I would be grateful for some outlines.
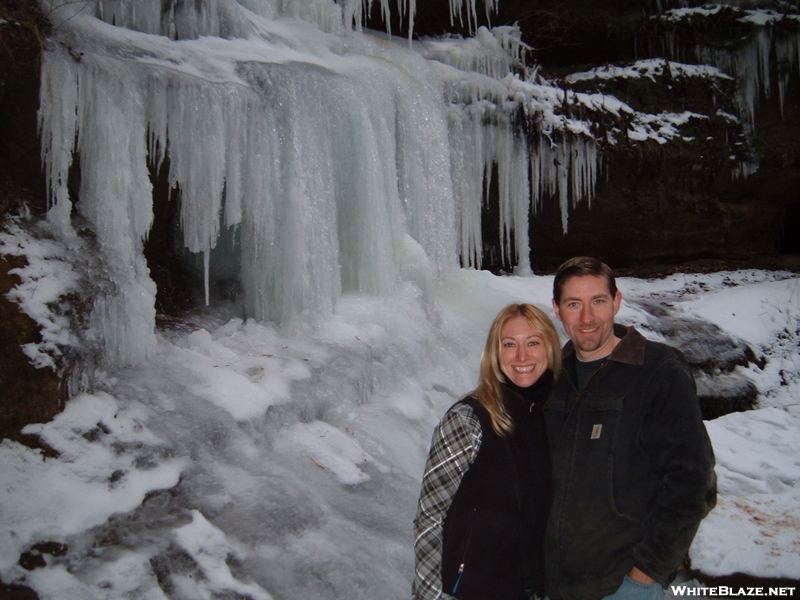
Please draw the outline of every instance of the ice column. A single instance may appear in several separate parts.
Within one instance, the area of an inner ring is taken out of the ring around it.
[[[146,128],[140,94],[129,85],[128,74],[111,60],[85,55],[78,69],[72,56],[58,44],[44,57],[40,121],[51,196],[54,200],[51,218],[66,240],[75,238],[68,218],[72,207],[68,197],[66,172],[73,149],[72,140],[77,133],[77,152],[81,159],[80,211],[93,226],[107,271],[105,277],[113,288],[97,295],[90,317],[89,336],[102,340],[105,360],[113,363],[130,364],[143,360],[154,347],[155,291],[142,251],[142,243],[152,223],[152,191],[146,164]],[[60,89],[53,89],[53,82],[61,83]]]
[[[43,55],[38,126],[41,139],[42,157],[46,178],[50,209],[47,216],[65,238],[74,236],[70,218],[72,207],[67,186],[69,169],[72,164],[75,138],[77,133],[78,75],[78,64],[64,55],[68,52],[62,46],[55,46],[52,50]]]

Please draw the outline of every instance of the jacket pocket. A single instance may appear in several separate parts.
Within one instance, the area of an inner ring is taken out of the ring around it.
[[[575,442],[579,455],[600,452],[608,454],[613,453],[615,434],[625,396],[621,394],[607,394],[599,395],[595,394],[581,401],[580,410],[575,433]]]
[[[575,540],[592,539],[598,527],[620,516],[616,508],[613,477],[618,430],[624,398],[623,394],[595,394],[581,400],[572,439],[574,445],[570,467],[570,512],[575,515],[571,520],[577,530],[573,532]]]

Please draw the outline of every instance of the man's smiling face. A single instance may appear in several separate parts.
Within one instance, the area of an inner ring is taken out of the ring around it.
[[[574,344],[578,358],[583,361],[595,360],[609,355],[619,340],[613,335],[613,320],[620,307],[622,297],[619,291],[612,297],[606,278],[599,276],[588,275],[571,277],[564,282],[559,304],[553,303],[553,308],[565,331]]]

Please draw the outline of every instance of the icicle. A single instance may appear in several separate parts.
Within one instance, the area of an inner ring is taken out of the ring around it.
[[[743,120],[743,127],[745,136],[752,139],[755,134],[755,113],[761,93],[766,98],[771,97],[770,54],[774,46],[778,65],[785,64],[793,65],[798,62],[797,51],[797,33],[793,33],[793,39],[775,39],[779,34],[775,33],[771,27],[760,27],[754,37],[741,49],[735,52],[704,47],[697,47],[695,53],[699,61],[713,65],[735,77],[739,83],[736,96],[737,105]],[[758,167],[757,158],[753,156],[732,172],[734,179],[755,172]],[[785,82],[779,71],[778,89],[780,108],[782,113]]]
[[[586,199],[590,209],[596,180],[596,171],[597,163],[596,146],[593,141],[583,136],[578,136],[569,142],[571,149],[570,153],[571,159],[571,179],[572,207],[576,206],[581,199]]]
[[[797,68],[800,63],[799,50],[800,42],[800,32],[785,33],[777,37],[775,41],[775,48],[776,58],[778,65],[785,65],[784,69],[778,68],[778,75],[779,101],[780,105],[781,115],[782,119],[784,115],[784,105],[786,89],[792,70]]]
[[[516,137],[509,122],[489,129],[490,153],[486,156],[488,170],[493,163],[497,166],[500,221],[500,234],[503,262],[517,264],[517,271],[521,274],[530,272],[528,233],[529,196],[527,170],[527,149],[520,139]],[[512,248],[512,234],[515,242]]]
[[[243,38],[253,33],[253,27],[242,14],[235,0],[201,0],[197,2],[184,2],[180,0],[114,0],[94,0],[94,13],[98,18],[121,27],[155,35],[162,35],[175,39],[195,39],[202,36],[213,36],[225,38]]]
[[[55,44],[51,51],[45,53],[43,57],[38,124],[47,185],[49,204],[48,219],[66,239],[75,235],[70,219],[72,207],[67,186],[68,174],[73,158],[74,142],[77,132],[78,76],[77,62],[63,45]]]
[[[449,114],[449,133],[452,164],[451,168],[458,219],[459,241],[459,253],[465,267],[480,268],[483,257],[481,226],[481,207],[483,200],[484,161],[483,156],[483,135],[480,119],[465,111],[451,110]]]
[[[408,17],[409,21],[408,28],[408,33],[409,47],[413,46],[412,45],[413,33],[414,29],[416,8],[416,0],[408,0]]]
[[[462,71],[472,71],[483,74],[494,79],[503,79],[515,69],[522,71],[526,68],[524,64],[525,54],[531,49],[520,40],[521,32],[517,26],[498,27],[490,30],[483,26],[478,28],[475,37],[462,40],[427,41],[422,45],[426,50],[426,56],[450,65]]]
[[[571,167],[571,155],[566,143],[562,143],[556,148],[557,154],[556,162],[557,166],[557,175],[559,199],[559,204],[561,212],[562,230],[565,235],[568,231],[569,199],[569,192],[570,186],[569,175]]]
[[[203,253],[204,282],[205,305],[209,307],[209,282],[210,260],[210,250],[204,250]]]
[[[476,0],[449,0],[450,16],[450,22],[454,25],[457,19],[459,25],[466,25],[469,31],[475,32],[477,28],[477,7]],[[492,13],[497,11],[498,4],[497,0],[484,0],[487,22],[489,22]]]
[[[139,0],[135,2],[128,0],[95,0],[95,13],[100,19],[126,28],[157,35],[162,33],[162,0]]]
[[[570,207],[575,207],[580,201],[586,199],[590,208],[596,183],[598,164],[597,146],[595,140],[583,135],[564,136],[558,145],[550,145],[546,141],[532,151],[531,158],[531,203],[534,207],[534,215],[542,196],[558,195],[563,234],[567,234]]]

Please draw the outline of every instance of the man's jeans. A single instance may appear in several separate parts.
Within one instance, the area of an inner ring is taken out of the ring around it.
[[[664,591],[662,587],[659,583],[647,584],[640,583],[633,580],[626,576],[622,584],[616,592],[607,596],[602,600],[663,600],[664,596]]]

